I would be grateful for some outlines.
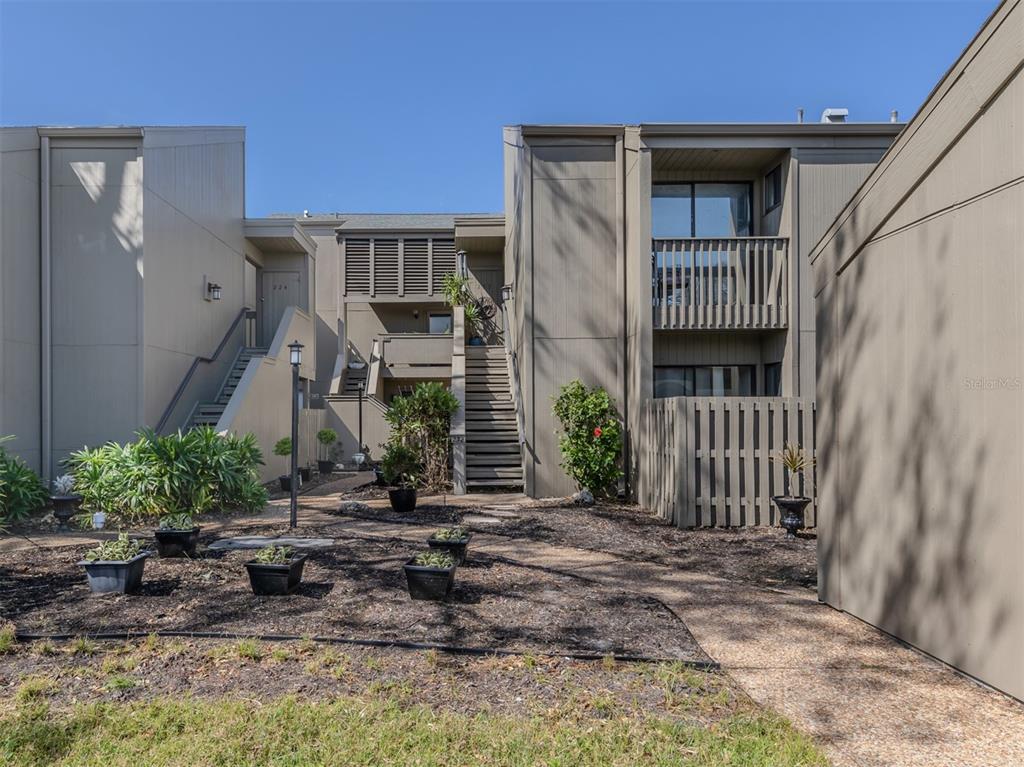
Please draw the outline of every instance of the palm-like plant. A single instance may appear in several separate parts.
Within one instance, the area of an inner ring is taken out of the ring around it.
[[[784,468],[785,495],[791,496],[791,483],[794,476],[805,474],[814,465],[814,459],[807,456],[802,446],[797,443],[786,443],[783,449],[770,456],[771,460],[780,462]]]

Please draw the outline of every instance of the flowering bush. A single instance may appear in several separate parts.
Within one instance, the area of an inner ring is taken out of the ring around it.
[[[600,387],[589,389],[577,379],[562,387],[553,407],[553,413],[559,419],[562,428],[558,439],[563,458],[560,465],[579,487],[597,495],[607,494],[622,475],[620,460],[622,445],[621,419],[613,401],[606,391]]]

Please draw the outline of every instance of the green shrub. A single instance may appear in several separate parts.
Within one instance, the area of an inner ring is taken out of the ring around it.
[[[330,456],[330,446],[334,444],[337,440],[338,436],[336,431],[330,428],[325,428],[318,431],[316,435],[316,439],[322,447],[321,453],[326,461]]]
[[[620,460],[622,445],[621,420],[613,400],[601,386],[589,389],[577,379],[561,388],[553,407],[553,412],[562,424],[558,442],[563,458],[560,465],[581,489],[586,489],[597,495],[606,494],[622,475]]]
[[[86,552],[84,558],[86,562],[105,561],[126,562],[141,553],[143,549],[138,541],[130,539],[126,533],[121,533],[116,540],[105,541],[94,548]]]
[[[422,484],[431,489],[439,489],[447,485],[449,478],[448,466],[450,418],[459,408],[458,400],[448,389],[438,382],[425,382],[417,385],[410,396],[397,398],[392,402],[386,417],[392,429],[386,450],[395,444],[410,448],[416,455],[418,468],[414,472],[421,476]]]
[[[162,517],[159,522],[159,528],[165,530],[191,530],[194,526],[194,522],[192,516],[186,513],[176,513]]]
[[[445,569],[449,568],[455,564],[455,559],[449,554],[444,552],[428,551],[417,554],[414,558],[414,564],[418,566]]]
[[[285,564],[289,563],[293,555],[293,549],[289,546],[275,546],[271,545],[258,550],[253,561],[262,564]]]
[[[467,537],[468,531],[463,526],[456,526],[456,527],[437,529],[432,536],[433,539],[439,541],[461,541]]]
[[[212,427],[198,427],[186,432],[161,437],[150,430],[139,432],[139,440],[123,445],[110,443],[95,449],[86,448],[72,454],[67,463],[76,476],[76,489],[83,498],[83,507],[92,511],[104,511],[112,521],[129,524],[137,523],[145,519],[183,513],[197,515],[218,508],[257,511],[265,505],[267,496],[259,481],[258,466],[263,463],[262,454],[253,436],[220,436]]]
[[[8,453],[2,444],[11,440],[14,436],[0,437],[0,524],[21,520],[43,507],[47,499],[47,492],[39,476],[19,458]]]
[[[385,482],[395,487],[408,488],[416,487],[420,477],[421,467],[419,457],[415,450],[397,441],[386,444],[381,463],[381,469]]]
[[[447,304],[452,307],[466,305],[472,298],[469,286],[469,281],[468,277],[455,273],[449,273],[442,276],[442,293]]]
[[[292,441],[290,437],[285,437],[278,440],[273,447],[273,453],[280,457],[290,457],[292,450]]]

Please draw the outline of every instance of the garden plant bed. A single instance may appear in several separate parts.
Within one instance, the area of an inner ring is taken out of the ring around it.
[[[528,656],[469,658],[434,652],[382,650],[301,641],[285,642],[185,640],[153,637],[123,642],[37,642],[12,645],[0,658],[0,760],[11,765],[136,765],[140,763],[167,765],[223,764],[486,765],[569,763],[583,765],[675,764],[690,763],[711,767],[744,764],[780,767],[820,767],[826,762],[810,742],[782,719],[756,706],[722,674],[697,671],[679,664],[630,664]]]
[[[66,547],[49,551],[25,550],[0,556],[0,613],[22,632],[85,634],[99,632],[172,630],[256,635],[287,634],[387,640],[541,652],[611,654],[703,661],[708,660],[679,619],[662,604],[650,598],[596,584],[562,573],[527,567],[478,553],[458,569],[449,602],[435,603],[409,600],[402,566],[412,554],[426,546],[405,541],[346,537],[340,524],[303,528],[303,536],[336,538],[335,548],[311,552],[300,587],[292,595],[262,599],[251,594],[243,563],[252,557],[252,551],[207,552],[198,559],[151,560],[138,595],[93,597],[77,564],[82,547]],[[255,528],[262,535],[287,532],[283,526]]]
[[[805,531],[795,539],[786,539],[784,530],[778,527],[720,528],[679,529],[645,510],[626,504],[601,502],[592,507],[551,506],[534,503],[515,507],[515,518],[495,518],[484,526],[463,520],[481,513],[466,507],[426,505],[407,515],[396,514],[389,508],[372,507],[365,511],[344,512],[344,516],[400,524],[423,525],[427,535],[432,531],[430,526],[463,525],[471,531],[613,554],[624,559],[655,563],[696,572],[708,572],[726,578],[766,587],[799,587],[815,590],[817,584],[816,535],[811,531]]]

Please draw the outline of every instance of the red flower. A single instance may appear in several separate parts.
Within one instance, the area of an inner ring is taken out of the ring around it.
[[[594,429],[594,436],[599,438],[602,434],[602,430],[599,426]]]

